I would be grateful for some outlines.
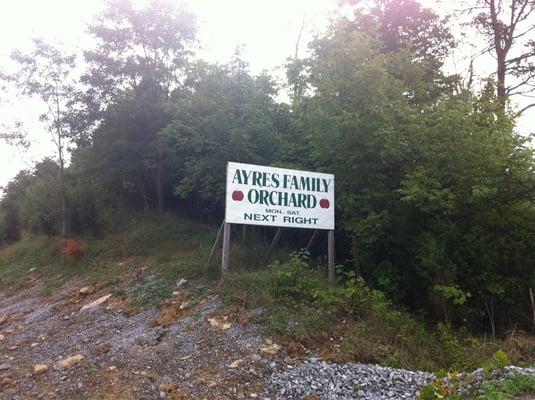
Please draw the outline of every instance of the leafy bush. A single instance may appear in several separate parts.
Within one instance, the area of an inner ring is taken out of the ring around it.
[[[274,295],[280,298],[285,299],[295,306],[306,305],[331,308],[340,312],[358,315],[371,310],[384,310],[388,308],[389,303],[381,292],[369,289],[365,284],[363,279],[355,276],[353,271],[342,276],[341,284],[336,286],[329,284],[322,275],[310,269],[308,262],[309,254],[303,250],[291,254],[288,261],[283,264],[276,262],[271,267],[274,279],[273,285],[274,289]]]
[[[507,354],[503,351],[502,350],[498,350],[497,352],[493,354],[493,358],[494,364],[496,368],[501,369],[505,368],[507,366],[511,365],[511,362]]]

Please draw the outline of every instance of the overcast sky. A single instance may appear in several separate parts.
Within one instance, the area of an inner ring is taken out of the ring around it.
[[[198,57],[215,62],[227,62],[238,45],[243,45],[243,57],[249,62],[253,73],[258,73],[265,69],[273,71],[282,77],[282,67],[288,56],[293,55],[295,44],[303,19],[306,27],[302,41],[302,52],[306,51],[305,45],[314,33],[324,28],[336,7],[337,0],[186,0],[190,8],[198,17],[199,27],[198,37],[201,47],[197,53]],[[0,69],[9,67],[9,54],[14,49],[28,50],[31,37],[42,37],[52,42],[60,41],[69,48],[80,50],[91,46],[91,39],[86,32],[87,24],[104,6],[104,0],[1,0],[2,6],[0,17]],[[53,155],[53,148],[46,135],[40,129],[37,120],[40,104],[36,102],[15,99],[11,94],[2,93],[0,99],[0,122],[7,123],[16,118],[24,121],[34,142],[29,150],[24,153],[0,142],[0,187],[8,182],[20,169],[27,168],[36,161],[47,155]],[[466,59],[472,49],[462,45],[447,63],[448,72],[465,73]],[[422,4],[443,11],[450,11],[457,0],[453,0],[442,3],[432,0],[421,0]],[[522,119],[519,129],[525,133],[535,130],[535,111]],[[492,67],[492,60],[484,65]],[[481,74],[488,73],[482,69]]]

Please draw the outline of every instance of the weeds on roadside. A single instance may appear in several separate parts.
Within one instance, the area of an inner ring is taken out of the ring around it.
[[[268,269],[251,272],[245,271],[227,276],[221,292],[225,301],[254,311],[252,319],[265,325],[269,333],[283,335],[309,347],[317,345],[322,350],[329,346],[327,354],[337,361],[376,363],[393,367],[431,371],[444,370],[470,371],[479,367],[498,349],[495,343],[490,345],[474,338],[466,332],[457,332],[445,324],[440,324],[433,330],[410,314],[394,307],[381,292],[368,288],[363,281],[352,273],[342,274],[338,285],[330,285],[322,274],[308,266],[308,253],[300,251],[291,255],[286,263],[275,262]]]
[[[488,382],[481,384],[474,385],[475,377],[471,375],[465,375],[461,378],[460,374],[456,372],[441,374],[437,380],[423,387],[417,400],[462,400],[466,399],[489,400],[501,400],[510,399],[514,396],[520,394],[535,393],[535,376],[530,376],[518,375],[502,379],[502,374],[505,367],[512,364],[507,354],[503,350],[499,350],[494,353],[490,359],[483,364],[484,375]]]
[[[477,394],[472,393],[467,395],[460,394],[463,388],[467,384],[456,378],[452,378],[450,374],[448,384],[443,380],[438,380],[423,387],[420,391],[420,395],[417,400],[507,400],[511,399],[515,396],[529,394],[535,394],[535,376],[517,375],[501,380],[483,383],[481,387],[477,390]]]
[[[478,400],[502,400],[511,399],[515,396],[525,394],[535,394],[535,376],[528,376],[518,375],[502,381],[489,383],[484,384],[482,388],[483,394],[476,398]]]

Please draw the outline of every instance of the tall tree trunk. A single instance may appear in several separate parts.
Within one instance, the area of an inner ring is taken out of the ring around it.
[[[302,36],[305,26],[305,15],[303,15],[303,19],[301,25],[295,45],[294,60],[295,63],[298,59],[298,56],[299,48]],[[299,86],[297,82],[294,84],[293,91],[293,98],[294,106],[298,99],[299,91]]]
[[[140,192],[143,198],[144,206],[144,212],[147,212],[149,209],[149,204],[148,197],[145,185],[143,181],[144,180],[141,180],[138,186]]]
[[[441,298],[441,300],[443,311],[445,324],[449,327],[450,325],[449,315],[448,311],[447,302],[445,298]]]
[[[532,312],[532,316],[533,328],[535,332],[535,298],[533,292],[533,290],[530,286],[529,291],[530,299]]]
[[[494,46],[496,55],[497,63],[497,97],[502,111],[505,111],[505,107],[507,96],[507,92],[505,84],[506,72],[506,64],[507,54],[511,46],[512,42],[502,30],[501,24],[498,19],[498,14],[496,7],[495,0],[489,0],[489,6],[492,25]]]
[[[62,141],[63,137],[61,129],[60,111],[59,89],[56,88],[56,125],[57,143],[58,153],[60,172],[60,191],[61,213],[61,234],[64,239],[66,236],[66,197],[65,190],[64,167],[63,145]]]
[[[66,196],[65,192],[64,169],[64,161],[62,156],[60,156],[60,185],[61,207],[61,234],[64,239],[66,236]]]
[[[506,62],[504,54],[498,54],[497,61],[497,97],[500,104],[502,110],[505,110],[505,106],[506,102],[507,94],[505,83],[506,73]]]
[[[489,305],[489,300],[487,297],[485,300],[485,304],[490,325],[493,339],[497,338],[496,337],[495,312],[494,311],[494,299],[492,298],[490,303]]]
[[[165,198],[164,187],[165,183],[164,172],[164,164],[162,158],[160,154],[157,154],[157,163],[155,169],[152,170],[152,174],[156,191],[158,212],[161,213],[165,210]]]
[[[157,202],[158,210],[161,214],[163,212],[165,208],[164,189],[164,184],[163,179],[159,178],[157,182]]]

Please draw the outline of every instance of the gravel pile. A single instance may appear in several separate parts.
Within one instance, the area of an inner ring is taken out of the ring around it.
[[[307,362],[293,366],[288,366],[288,369],[274,373],[268,381],[267,388],[268,395],[276,399],[302,399],[310,395],[316,395],[320,400],[341,399],[379,400],[388,399],[414,399],[417,395],[418,389],[436,378],[433,374],[421,372],[415,372],[372,365],[348,364],[338,364],[328,363],[311,357]]]
[[[415,399],[420,388],[436,379],[434,374],[422,372],[416,372],[373,365],[351,364],[338,364],[328,363],[317,358],[311,358],[307,361],[297,365],[288,365],[285,369],[273,373],[267,382],[266,396],[276,399],[303,399],[312,395],[322,400],[341,399],[378,400],[395,399]],[[494,371],[489,374],[480,369],[471,373],[458,375],[463,383],[459,389],[459,394],[466,394],[477,393],[483,382],[499,380],[517,375],[530,375],[535,376],[535,369],[510,366],[503,369]],[[448,377],[444,381],[448,386]]]

